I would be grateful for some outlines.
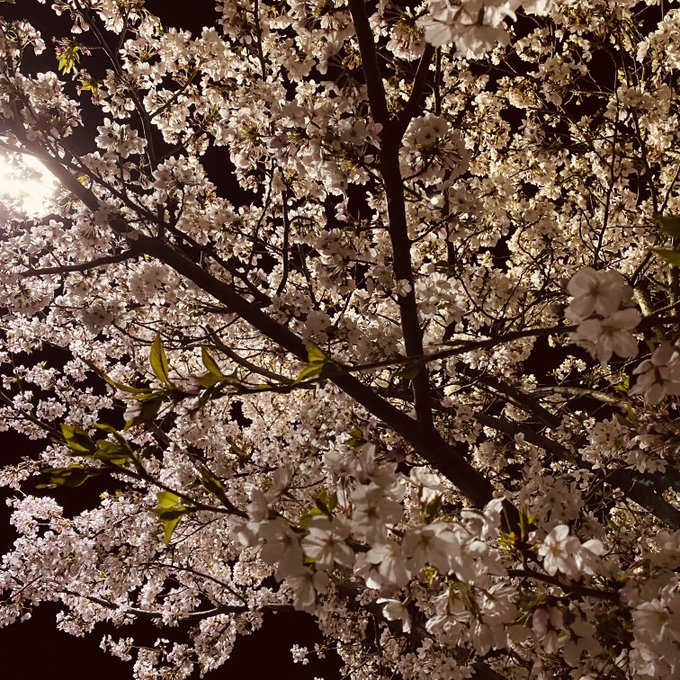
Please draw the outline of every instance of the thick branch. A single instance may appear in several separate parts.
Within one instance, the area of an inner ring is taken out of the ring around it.
[[[425,48],[420,60],[413,84],[410,96],[404,108],[398,118],[393,134],[396,139],[401,139],[413,117],[416,115],[421,107],[422,96],[427,82],[427,77],[435,51],[434,47],[428,43]]]
[[[346,371],[340,369],[330,379],[344,392],[377,418],[384,422],[411,445],[419,455],[453,483],[475,506],[482,507],[493,498],[494,488],[487,478],[466,461],[459,451],[446,443],[433,427],[425,427],[402,412]],[[231,286],[217,279],[170,245],[136,231],[120,218],[112,218],[109,223],[115,233],[126,239],[132,248],[137,248],[164,263],[211,295],[277,345],[291,353],[304,363],[307,359],[307,348],[303,340],[236,292]],[[97,197],[79,182],[58,162],[47,155],[38,151],[38,155],[58,179],[94,213],[99,207]],[[427,390],[427,371],[423,368],[415,380]],[[514,522],[518,512],[513,508],[508,508],[510,519]],[[419,350],[414,354],[422,354],[419,329],[416,325]],[[411,290],[411,309],[415,313],[415,299]],[[409,336],[407,350],[413,342],[413,337]],[[400,192],[404,226],[403,196]],[[429,397],[426,406],[429,412]]]
[[[459,452],[447,444],[434,429],[427,431],[414,420],[375,393],[372,389],[339,367],[338,371],[329,378],[342,390],[375,416],[384,422],[413,446],[417,453],[435,467],[478,507],[485,505],[492,497],[494,489],[488,480],[467,462]],[[225,305],[229,311],[238,315],[276,344],[291,353],[303,362],[307,360],[307,348],[302,339],[235,292],[229,285],[215,278],[171,246],[153,238],[138,234],[133,237],[135,242],[143,251],[168,265]],[[129,229],[123,220],[113,220],[112,225],[117,232],[123,234],[128,233]]]
[[[23,277],[57,274],[65,274],[71,272],[84,272],[89,270],[95,268],[124,261],[136,257],[140,252],[134,249],[130,249],[116,255],[106,256],[82,263],[34,269],[28,269],[21,273]]]
[[[620,599],[618,593],[613,591],[605,591],[592,588],[576,583],[563,583],[559,578],[528,569],[510,569],[507,574],[512,577],[527,578],[539,580],[556,586],[573,596],[586,597],[590,597],[619,603]]]
[[[358,38],[363,70],[367,82],[369,102],[374,119],[384,125],[381,135],[380,166],[387,202],[389,229],[392,249],[394,277],[399,290],[405,288],[405,292],[397,294],[401,317],[401,324],[407,356],[419,356],[423,354],[422,335],[418,314],[411,258],[411,242],[409,238],[405,206],[403,181],[399,165],[400,133],[388,118],[384,88],[378,65],[378,57],[363,0],[350,0],[349,4]],[[423,366],[412,381],[416,415],[420,427],[434,433],[430,400],[429,377],[427,367]]]
[[[388,124],[389,118],[383,81],[380,71],[377,52],[375,46],[374,39],[366,12],[364,0],[349,0],[349,6],[358,40],[362,63],[362,68],[364,75],[370,107],[375,121],[383,125],[383,130]]]

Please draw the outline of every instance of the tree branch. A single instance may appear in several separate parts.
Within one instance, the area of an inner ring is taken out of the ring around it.
[[[399,291],[405,283],[406,290],[398,295],[403,336],[407,356],[418,356],[423,354],[422,334],[418,313],[411,259],[411,243],[408,234],[403,182],[399,165],[400,135],[397,128],[388,119],[384,88],[378,65],[377,53],[363,0],[348,0],[358,38],[363,68],[367,84],[369,100],[374,119],[382,124],[380,156],[380,168],[386,196],[395,282]],[[427,366],[422,366],[412,381],[416,418],[421,428],[434,433],[430,395],[429,376]]]
[[[76,264],[25,270],[20,274],[24,277],[28,277],[55,274],[64,274],[72,272],[83,272],[98,267],[120,262],[137,257],[140,254],[138,250],[132,248],[116,255],[105,256],[86,262]]]
[[[399,116],[393,131],[394,137],[400,140],[408,127],[409,123],[421,107],[421,101],[424,89],[427,81],[427,77],[434,53],[435,49],[431,44],[427,43],[417,69],[410,96],[404,108]]]
[[[366,12],[364,0],[348,0],[349,7],[357,37],[362,63],[362,68],[366,84],[370,108],[375,120],[383,126],[383,130],[387,127],[389,120],[385,92],[379,65],[377,52],[375,48],[374,38]]]
[[[427,372],[424,367],[413,382],[425,387],[427,399],[425,405],[430,415],[428,427],[410,417],[382,398],[372,389],[340,367],[338,371],[330,378],[339,388],[377,418],[383,421],[411,445],[420,456],[454,484],[476,507],[482,507],[492,499],[495,489],[488,479],[468,462],[460,451],[446,443],[432,425],[427,384]],[[255,305],[242,297],[229,285],[216,278],[171,245],[138,232],[119,217],[112,217],[108,223],[113,232],[127,240],[131,248],[137,248],[166,264],[223,304],[231,312],[236,314],[265,336],[303,362],[307,362],[307,347],[301,338],[269,316]],[[37,154],[64,186],[94,212],[98,210],[99,200],[57,161],[38,149]],[[416,341],[420,347],[418,354],[423,354],[419,327],[412,328],[413,318],[407,324],[410,331],[417,332],[416,338],[409,334],[407,349]],[[411,289],[408,308],[415,314],[415,298]],[[515,508],[509,507],[508,514],[513,523],[519,516]],[[405,224],[403,196],[400,191],[403,228]],[[422,395],[418,403],[422,406]],[[406,258],[410,260],[407,249]]]

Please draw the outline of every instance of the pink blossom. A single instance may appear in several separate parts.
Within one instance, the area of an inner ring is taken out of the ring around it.
[[[377,604],[384,604],[383,611],[385,618],[391,621],[400,621],[402,625],[402,631],[406,633],[411,632],[411,619],[407,608],[404,603],[398,600],[381,598],[377,600]]]
[[[315,560],[315,565],[320,569],[331,570],[336,562],[344,567],[352,567],[354,560],[354,553],[344,540],[349,533],[346,527],[337,520],[332,521],[324,520],[316,523],[310,528],[308,533],[302,540],[302,546],[304,553]]]
[[[330,580],[327,574],[322,571],[315,571],[308,568],[305,572],[299,575],[290,576],[286,579],[286,583],[293,589],[294,597],[294,605],[296,609],[306,611],[312,611],[319,595],[324,594],[328,589]]]
[[[404,554],[400,545],[395,542],[391,541],[372,547],[368,552],[365,557],[367,563],[375,565],[384,583],[400,588],[406,585],[409,581],[410,575],[406,565],[406,559]]]
[[[631,358],[637,354],[637,341],[630,332],[639,322],[641,317],[638,311],[632,307],[615,312],[604,319],[590,318],[581,323],[573,336],[577,341],[583,341],[595,356],[603,363],[608,362],[614,353],[623,358]]]
[[[667,395],[680,395],[680,354],[676,346],[668,342],[662,342],[654,351],[649,359],[642,362],[632,373],[638,376],[635,386],[629,390],[629,394],[643,394],[646,402],[652,404],[657,404]]]
[[[596,313],[605,317],[614,313],[619,307],[629,289],[621,275],[614,271],[597,271],[590,267],[585,267],[577,272],[568,283],[568,290],[574,299],[566,310],[566,316],[575,321],[581,321]]]
[[[539,549],[538,555],[544,558],[543,566],[547,573],[554,576],[558,571],[575,578],[579,572],[576,557],[580,548],[580,544],[577,538],[569,535],[569,527],[563,524],[555,526],[544,540]]]

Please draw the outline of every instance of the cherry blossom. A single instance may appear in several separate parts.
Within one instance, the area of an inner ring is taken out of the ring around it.
[[[601,362],[605,363],[609,361],[613,354],[625,358],[630,358],[638,354],[637,343],[633,335],[629,332],[637,326],[641,318],[639,312],[631,307],[627,309],[620,310],[603,319],[591,318],[584,321],[579,325],[574,336],[576,340],[584,343]]]
[[[543,557],[543,565],[546,571],[551,575],[555,575],[558,571],[570,576],[576,576],[579,572],[576,558],[580,545],[577,538],[569,535],[569,527],[562,524],[554,527],[545,539],[539,549],[539,556]]]
[[[680,355],[674,345],[669,342],[663,342],[655,349],[650,358],[643,361],[633,372],[638,376],[635,386],[630,390],[631,394],[643,394],[646,401],[651,404],[658,404],[665,396],[680,394]]]
[[[626,297],[630,297],[630,288],[618,272],[609,270],[605,271],[597,271],[590,267],[586,267],[575,274],[568,284],[568,291],[574,298],[565,311],[566,316],[576,321],[583,321],[595,313],[603,317],[608,317],[620,308],[621,303]]]

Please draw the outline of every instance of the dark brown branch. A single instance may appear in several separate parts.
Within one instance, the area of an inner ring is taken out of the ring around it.
[[[468,367],[460,363],[455,366],[461,374],[484,384],[509,397],[521,408],[536,417],[547,426],[554,429],[560,425],[562,421],[560,417],[553,414],[532,398],[518,389],[482,371]]]
[[[395,139],[401,139],[412,119],[422,107],[422,98],[435,49],[432,45],[427,43],[417,69],[410,96],[396,123],[393,133]]]
[[[464,459],[460,452],[450,446],[432,429],[428,430],[375,393],[372,389],[339,367],[338,371],[329,378],[342,390],[375,416],[384,422],[413,446],[419,455],[435,467],[478,507],[485,505],[492,497],[494,489],[490,482]],[[217,279],[169,245],[139,233],[131,237],[136,245],[146,253],[163,262],[224,304],[231,312],[236,314],[276,344],[294,355],[301,361],[307,362],[307,348],[302,339],[235,292],[231,286]],[[129,234],[129,227],[120,219],[112,221],[112,226],[118,234]]]
[[[556,577],[545,574],[528,569],[508,569],[508,575],[512,577],[529,578],[542,581],[556,586],[562,589],[563,591],[572,595],[591,597],[604,600],[616,602],[621,602],[617,592],[600,590],[592,588],[575,583],[564,583]]]
[[[228,613],[236,614],[257,611],[294,611],[294,606],[283,604],[262,605],[259,609],[254,609],[246,605],[219,605],[208,610],[200,611],[193,611],[179,617],[184,621],[191,621],[200,620]],[[158,612],[131,607],[125,607],[121,605],[117,605],[109,600],[95,596],[68,590],[64,590],[62,594],[81,598],[110,610],[123,609],[125,614],[139,618],[154,619],[163,619],[167,618],[167,612]]]
[[[507,680],[506,676],[499,674],[490,667],[482,660],[478,660],[472,663],[472,667],[475,672],[473,676],[473,680]]]
[[[140,254],[138,250],[130,249],[116,255],[106,256],[86,262],[76,264],[25,270],[21,275],[27,277],[56,274],[64,274],[72,272],[84,272],[99,267],[120,262],[137,257]]]
[[[427,428],[398,409],[352,375],[341,369],[330,378],[339,388],[374,416],[385,423],[410,444],[421,457],[444,475],[477,507],[482,507],[493,498],[494,487],[486,477],[472,466],[458,449],[447,444],[431,425]],[[274,343],[303,362],[307,362],[307,347],[303,340],[236,292],[231,286],[213,276],[171,245],[138,232],[120,218],[112,218],[108,224],[114,232],[128,241],[131,247],[136,248],[166,264],[224,305],[231,312],[236,314]],[[98,199],[58,162],[40,150],[35,151],[62,184],[95,213],[98,208]],[[515,508],[509,508],[508,512],[512,522],[519,516]],[[422,369],[416,379],[427,381],[427,371]]]
[[[383,131],[389,123],[389,118],[383,81],[380,72],[377,52],[375,48],[374,40],[366,10],[364,0],[349,0],[349,6],[358,40],[362,63],[362,68],[364,75],[370,107],[375,121],[383,125]]]
[[[658,483],[656,479],[638,475],[629,469],[616,469],[608,472],[603,481],[622,491],[625,496],[639,505],[674,529],[680,529],[680,511],[664,499],[657,489]],[[578,459],[578,455],[557,442],[537,432],[530,428],[517,423],[513,423],[482,413],[477,413],[474,418],[483,425],[512,437],[516,434],[522,433],[527,441],[554,455],[559,459],[577,463],[585,467],[590,467]]]
[[[675,529],[680,529],[680,511],[670,504],[653,488],[653,480],[648,484],[644,478],[637,480],[631,470],[619,469],[607,472],[605,480],[609,483],[618,488],[629,498]]]
[[[380,168],[384,186],[387,204],[395,283],[399,286],[405,283],[407,290],[398,296],[403,337],[407,356],[418,356],[423,354],[422,334],[418,313],[411,259],[411,243],[408,233],[404,194],[404,186],[399,164],[400,134],[388,117],[384,88],[378,65],[378,57],[363,0],[349,0],[350,9],[357,34],[371,110],[375,120],[383,124],[381,135]],[[434,434],[431,405],[428,368],[423,365],[412,380],[416,418],[421,429]]]

